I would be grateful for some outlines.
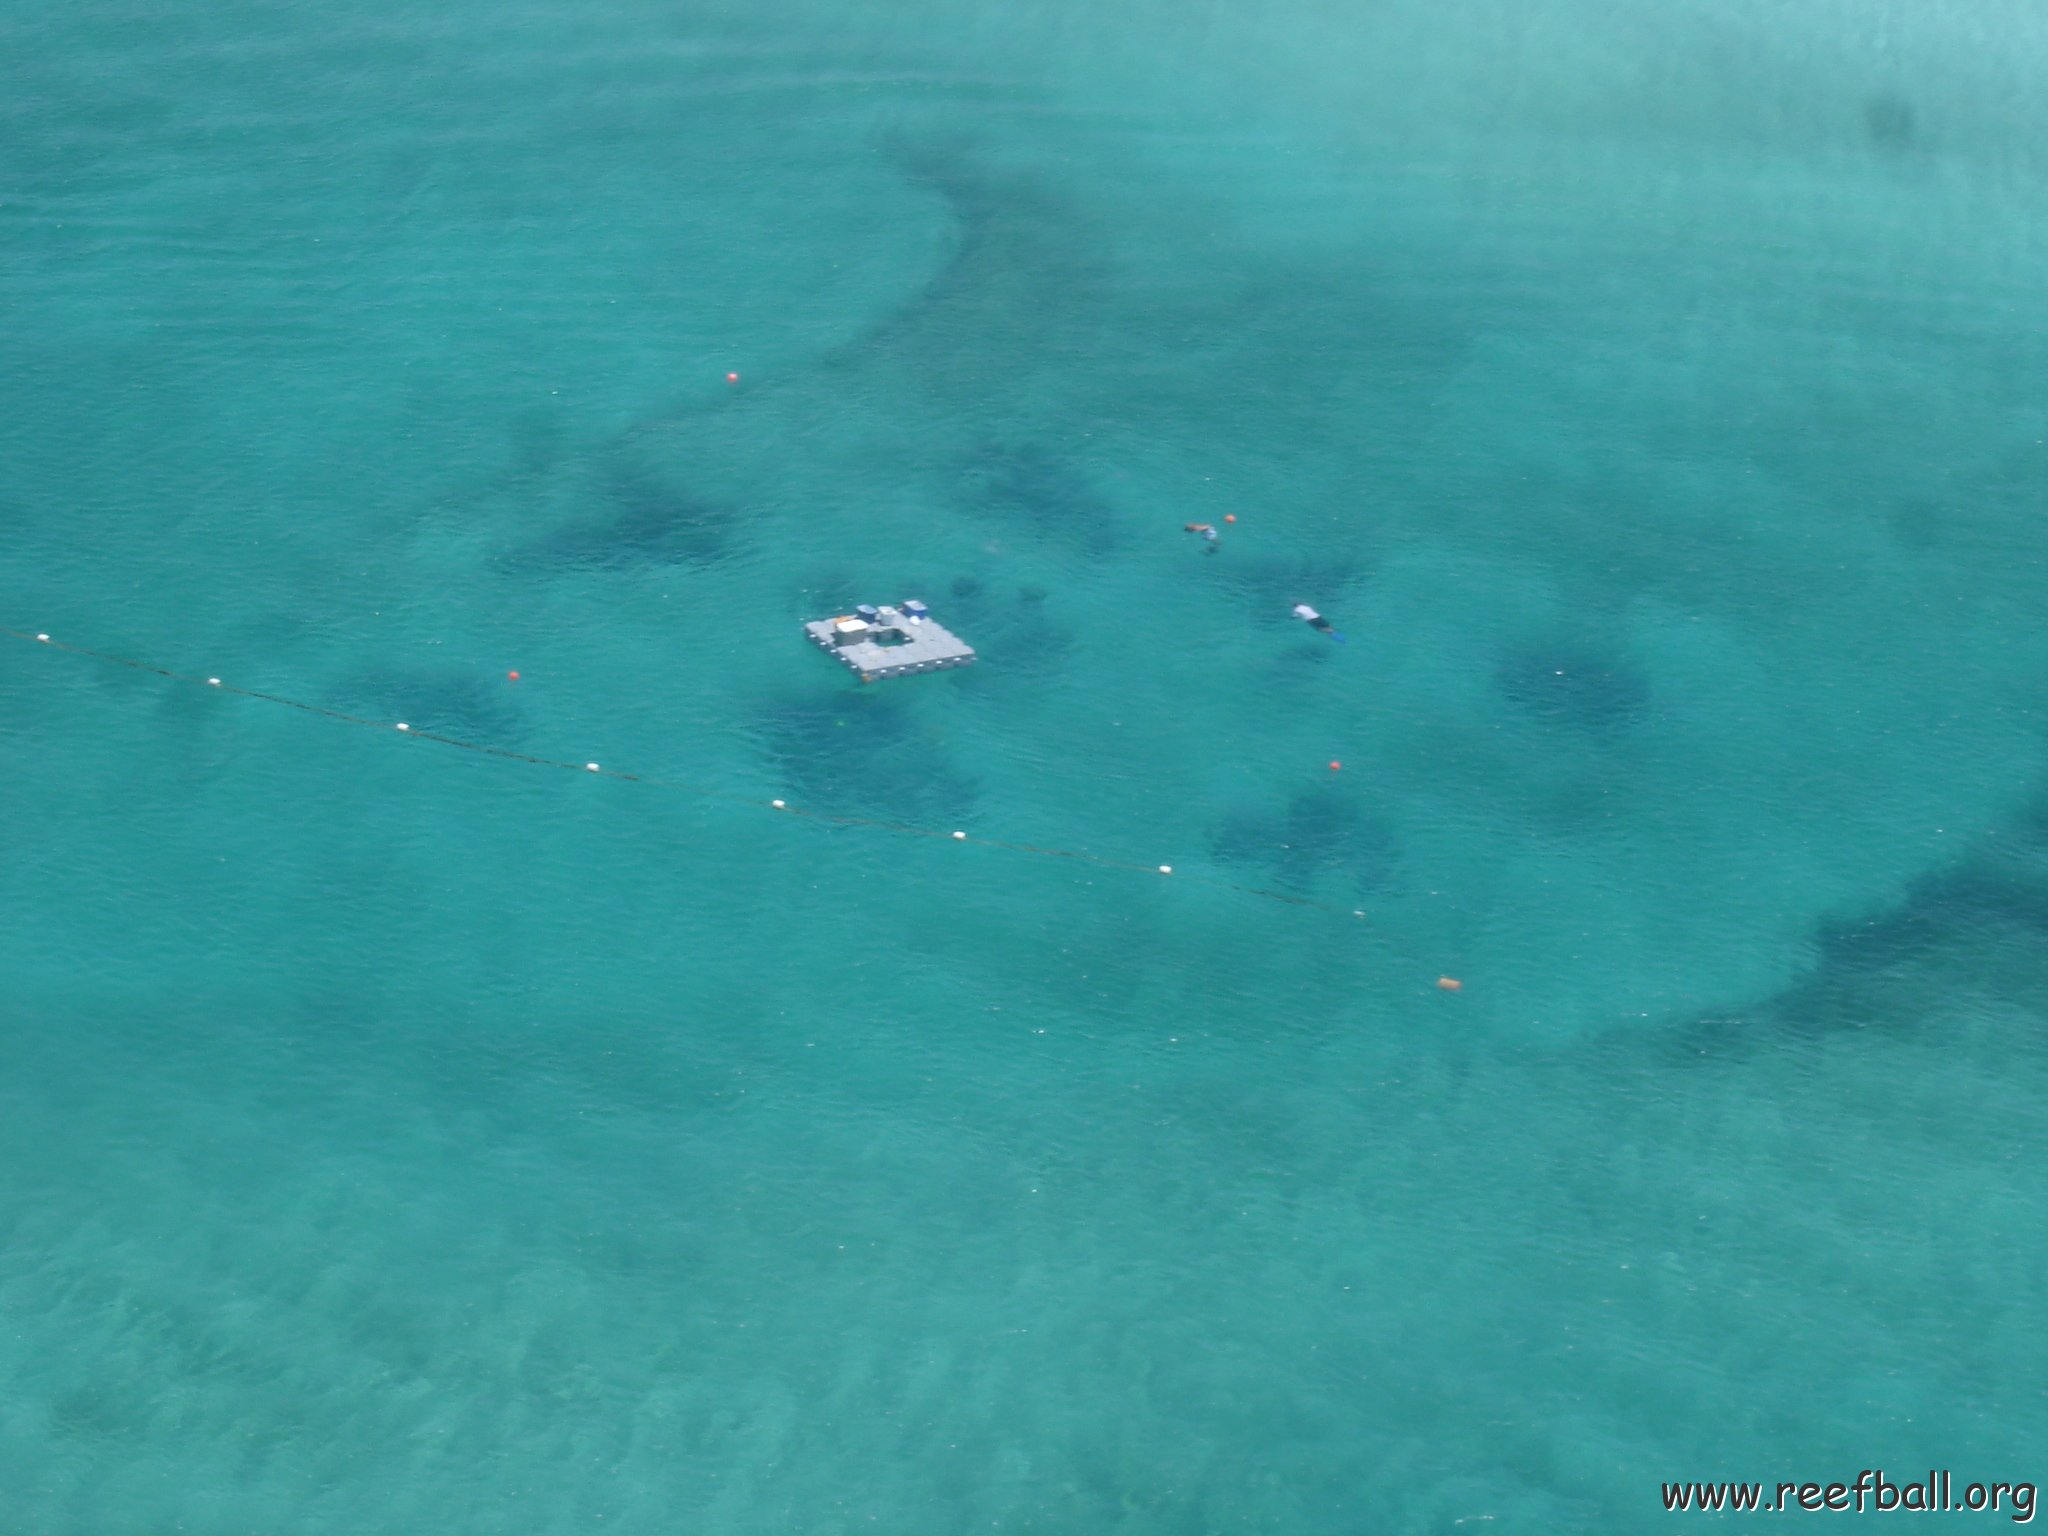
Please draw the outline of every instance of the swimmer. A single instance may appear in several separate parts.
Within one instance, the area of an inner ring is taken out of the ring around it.
[[[1184,531],[1200,534],[1205,543],[1205,553],[1214,554],[1219,547],[1219,536],[1214,526],[1206,523],[1191,523],[1184,525]]]
[[[1295,604],[1291,611],[1293,616],[1302,620],[1315,629],[1330,636],[1334,640],[1340,643],[1348,643],[1340,632],[1335,631],[1329,621],[1313,608],[1305,604]]]

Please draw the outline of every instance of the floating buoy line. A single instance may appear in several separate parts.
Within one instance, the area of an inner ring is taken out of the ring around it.
[[[766,799],[603,766],[599,763],[559,760],[416,728],[410,722],[373,719],[288,696],[236,686],[217,676],[197,677],[173,669],[60,641],[45,633],[31,633],[0,627],[0,635],[169,680],[284,707],[353,726],[390,732],[475,754],[533,766],[590,774],[771,811],[776,814],[834,825],[863,827],[904,836],[964,842],[1042,858],[1057,858],[1109,870],[1155,876],[1231,891],[1292,906],[1362,919],[1365,912],[1316,899],[1202,875],[1178,874],[1170,863],[1146,864],[1089,853],[968,834],[962,830],[939,830],[872,818],[828,813],[792,805],[782,798]]]

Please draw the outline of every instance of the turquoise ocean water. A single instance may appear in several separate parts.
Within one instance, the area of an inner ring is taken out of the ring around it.
[[[1607,1532],[1660,1527],[1663,1479],[2040,1476],[2048,1429],[2048,733],[2041,518],[2048,485],[2048,19],[2018,0],[1508,0],[752,3],[44,5],[0,2],[0,624],[425,730],[832,811],[1172,866],[1213,885],[910,837],[462,753],[9,640],[1,646],[0,1529],[40,1536],[160,1533]],[[864,690],[800,642],[800,618],[917,594],[982,648],[979,668]],[[1340,648],[1286,618],[1301,600],[1339,622]],[[1214,558],[1179,530],[1234,514]]]

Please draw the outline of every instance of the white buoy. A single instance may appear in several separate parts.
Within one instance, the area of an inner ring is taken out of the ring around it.
[[[51,637],[46,633],[38,633],[36,639],[40,642],[45,643],[49,643]]]
[[[405,722],[397,722],[396,729],[402,732],[406,732],[410,730],[409,724]]]
[[[222,686],[221,679],[214,677],[207,678],[208,685],[217,687]]]
[[[951,835],[956,840],[966,840],[967,834],[963,831],[956,830]]]
[[[775,799],[771,801],[771,806],[779,810],[786,809],[786,804],[784,800],[780,799]]]
[[[1172,866],[1168,865],[1162,865],[1157,868],[1162,875],[1170,875],[1172,872]]]
[[[594,773],[600,771],[600,764],[593,762],[584,764],[586,770]]]

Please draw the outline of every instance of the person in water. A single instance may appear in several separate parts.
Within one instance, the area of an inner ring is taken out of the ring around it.
[[[1205,523],[1190,523],[1183,526],[1185,531],[1199,534],[1205,542],[1205,553],[1214,554],[1219,547],[1219,535],[1213,525]]]
[[[1345,637],[1334,629],[1330,622],[1316,610],[1305,604],[1295,604],[1291,611],[1293,616],[1302,620],[1318,631],[1326,634],[1336,641],[1344,642]]]

